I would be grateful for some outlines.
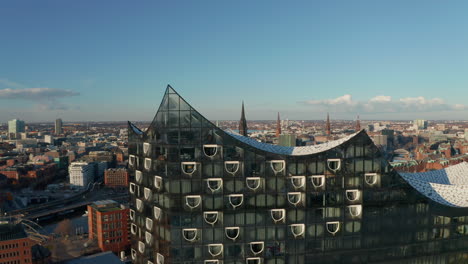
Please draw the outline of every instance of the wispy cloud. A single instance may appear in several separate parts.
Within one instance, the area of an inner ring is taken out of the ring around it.
[[[380,95],[372,98],[366,101],[357,101],[353,100],[352,96],[348,94],[336,98],[320,100],[315,100],[301,101],[299,103],[311,106],[321,110],[326,110],[338,112],[352,112],[375,113],[420,112],[449,111],[459,111],[468,109],[468,106],[460,104],[448,104],[443,99],[439,98],[411,97],[407,97],[398,99],[394,99],[390,96]]]
[[[13,81],[7,80],[9,79],[0,78],[0,84],[4,87],[8,87],[12,88],[10,87],[19,88],[25,88],[25,86],[19,83]]]

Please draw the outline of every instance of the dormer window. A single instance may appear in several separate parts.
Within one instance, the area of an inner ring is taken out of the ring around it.
[[[305,232],[305,224],[291,224],[290,227],[291,232],[295,238],[303,236]]]
[[[142,200],[138,199],[136,199],[136,207],[139,212],[141,212],[143,209],[143,204]]]
[[[340,171],[341,165],[341,159],[327,159],[327,163],[328,169],[334,172],[338,171],[339,169]]]
[[[246,177],[246,185],[250,190],[255,191],[261,186],[261,178],[259,177]]]
[[[243,201],[243,194],[232,194],[228,196],[229,198],[229,202],[234,209],[242,205]]]
[[[138,170],[136,170],[135,173],[135,178],[137,183],[141,184],[143,177],[142,172]]]
[[[151,246],[153,241],[153,237],[151,233],[146,231],[145,234],[145,240],[148,245]]]
[[[329,233],[333,235],[334,235],[339,231],[340,227],[340,222],[336,221],[332,222],[327,222],[326,224],[326,228]]]
[[[145,187],[144,190],[144,197],[147,201],[151,201],[150,200],[152,196],[152,192],[151,189]]]
[[[348,201],[354,202],[359,200],[360,198],[360,191],[356,189],[352,189],[354,190],[346,190],[346,197]]]
[[[223,251],[223,244],[208,244],[208,251],[210,255],[214,257],[222,255]]]
[[[270,211],[271,217],[275,223],[282,222],[284,222],[286,213],[285,209],[273,209]]]
[[[296,190],[299,189],[304,188],[305,186],[306,181],[305,176],[293,176],[291,177],[290,178],[291,184]]]
[[[154,218],[156,220],[160,220],[161,214],[161,209],[158,207],[154,206],[153,208]]]
[[[184,229],[182,230],[182,234],[185,240],[189,242],[193,242],[197,240],[198,236],[198,230],[195,228],[191,228],[189,229]]]
[[[310,177],[312,184],[315,188],[320,188],[324,186],[325,184],[325,176],[323,175],[315,175]]]
[[[212,211],[208,212],[204,212],[204,216],[205,222],[211,225],[214,225],[218,220],[219,216],[219,212],[215,211]]]
[[[152,160],[149,158],[145,158],[144,163],[144,167],[148,172],[151,168]]]
[[[285,161],[283,160],[272,160],[270,161],[269,162],[271,167],[274,173],[277,174],[281,172],[285,169]]]
[[[257,242],[251,242],[250,244],[250,248],[251,252],[255,255],[261,254],[263,252],[264,248],[264,243],[263,241],[259,242],[261,241]]]
[[[226,237],[234,241],[239,237],[240,232],[240,228],[238,227],[226,227],[225,229],[225,233]]]
[[[186,175],[192,176],[192,175],[197,169],[197,163],[195,162],[181,162],[181,166],[183,173],[188,174]]]
[[[289,203],[295,206],[299,205],[302,201],[302,193],[300,192],[290,192],[287,194],[287,198],[289,202]]]
[[[222,147],[221,146],[214,144],[206,144],[208,145],[203,145],[203,151],[206,157],[212,158],[216,156],[218,152],[218,149]]]
[[[237,172],[238,171],[240,166],[240,162],[238,161],[225,161],[225,169],[226,171],[234,176]]]
[[[365,173],[364,178],[367,185],[372,186],[376,184],[378,180],[379,176],[377,173]]]
[[[209,178],[211,179],[207,179],[207,183],[208,187],[211,191],[213,193],[218,191],[221,190],[222,184],[223,182],[221,178]]]
[[[151,147],[150,143],[145,143],[147,142],[143,143],[143,152],[145,155],[149,155],[150,153],[150,149],[151,151],[150,147]]]
[[[199,195],[190,195],[185,197],[187,207],[191,208],[189,209],[194,209],[198,208],[201,204],[201,196]]]
[[[362,210],[362,205],[349,205],[348,208],[349,214],[353,217],[357,217],[361,216]]]
[[[154,184],[155,190],[156,188],[159,192],[161,190],[162,184],[162,177],[158,176],[154,176]]]

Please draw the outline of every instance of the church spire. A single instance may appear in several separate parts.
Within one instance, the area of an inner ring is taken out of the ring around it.
[[[242,100],[242,105],[241,116],[239,124],[239,134],[244,135],[242,136],[247,136],[247,122],[245,116],[244,106],[244,102]]]
[[[281,134],[281,124],[279,111],[277,117],[276,132],[276,136],[278,139]]]
[[[356,124],[356,129],[354,130],[359,131],[361,130],[360,119],[358,114]]]
[[[331,135],[331,128],[329,116],[329,113],[327,113],[326,129],[326,133],[327,135]]]

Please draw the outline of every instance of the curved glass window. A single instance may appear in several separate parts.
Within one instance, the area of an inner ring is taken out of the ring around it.
[[[130,208],[129,213],[130,220],[135,220],[135,211],[131,209]]]
[[[152,161],[150,158],[145,158],[144,163],[144,168],[148,171],[151,169]]]
[[[131,194],[135,194],[136,187],[137,187],[134,183],[130,183],[129,186],[129,191]]]
[[[207,183],[208,187],[213,193],[218,191],[221,190],[223,182],[221,178],[209,178],[211,179],[207,179]]]
[[[210,158],[211,158],[215,157],[218,153],[218,148],[219,150],[221,146],[214,144],[206,144],[208,145],[203,145],[203,151],[205,155],[206,156]]]
[[[181,162],[181,168],[183,172],[184,173],[191,176],[197,169],[197,163],[195,162]]]
[[[156,263],[159,264],[164,264],[164,256],[162,254],[158,253],[156,255]]]
[[[193,242],[197,240],[198,236],[198,230],[194,228],[189,228],[191,229],[184,229],[182,230],[182,234],[185,240],[189,242]]]
[[[275,223],[280,222],[284,222],[286,213],[285,209],[273,209],[270,211],[271,217]]]
[[[379,176],[377,173],[365,173],[364,178],[367,185],[372,186],[376,184],[378,180]]]
[[[130,226],[132,228],[130,230],[133,235],[135,235],[137,232],[137,226],[136,225],[132,223]]]
[[[246,186],[251,190],[256,191],[261,185],[261,178],[259,177],[246,177]]]
[[[284,171],[285,167],[285,161],[283,160],[272,160],[267,162],[271,163],[270,164],[271,168],[275,174],[277,174],[283,171]]]
[[[130,166],[134,166],[135,165],[135,161],[136,159],[135,155],[129,155],[129,164]]]
[[[339,169],[340,171],[341,165],[341,159],[327,159],[327,163],[328,169],[334,172],[338,171]]]
[[[291,184],[294,188],[295,189],[300,189],[305,187],[306,179],[305,181],[305,176],[294,176],[290,177]]]
[[[222,255],[223,251],[223,244],[208,244],[208,251],[210,255],[214,257]]]
[[[154,176],[154,186],[157,190],[161,190],[162,184],[162,177],[158,176]]]
[[[340,222],[336,221],[332,222],[327,222],[326,224],[326,228],[329,233],[333,235],[334,235],[339,231],[340,227]]]
[[[219,216],[219,212],[215,211],[212,211],[208,212],[204,212],[204,216],[205,222],[211,225],[214,225],[218,220]]]
[[[159,220],[160,220],[161,214],[161,209],[158,207],[155,206],[153,207],[154,219]]]
[[[300,204],[301,204],[302,200],[302,193],[300,192],[291,192],[287,193],[287,198],[290,204],[296,206]]]
[[[251,252],[255,255],[260,254],[263,252],[264,248],[264,243],[263,241],[259,242],[261,241],[257,242],[251,242],[250,244],[250,248]]]
[[[190,209],[194,209],[198,208],[201,204],[201,196],[199,195],[188,195],[190,196],[186,196],[185,203]]]
[[[362,205],[350,205],[349,207],[348,205],[348,210],[350,215],[353,217],[359,217],[361,215],[362,209]]]
[[[150,151],[151,147],[150,143],[145,143],[147,142],[143,143],[143,152],[145,155],[149,155],[151,154]]]
[[[226,237],[234,241],[235,240],[239,237],[240,232],[240,228],[238,227],[226,227],[225,229],[225,233]]]
[[[144,190],[144,198],[148,201],[150,200],[152,196],[152,192],[151,189],[145,187]]]
[[[143,204],[142,200],[138,199],[136,199],[136,207],[139,212],[141,212],[143,209]]]
[[[131,250],[131,256],[132,260],[136,260],[137,254],[136,250],[132,249]]]
[[[233,175],[235,175],[239,169],[240,165],[240,162],[238,161],[225,161],[225,170],[229,173]]]
[[[320,188],[324,186],[325,184],[325,176],[323,175],[315,175],[310,177],[312,184],[315,188]]]
[[[146,218],[145,225],[147,230],[152,231],[153,227],[153,220],[149,218]]]
[[[291,232],[295,238],[303,236],[305,232],[305,224],[291,224],[290,227]]]
[[[151,233],[147,231],[145,233],[145,242],[150,246],[151,246],[153,241],[153,237]]]
[[[215,259],[211,260],[204,260],[204,264],[219,264],[219,260]]]
[[[262,259],[259,257],[253,257],[249,258],[246,258],[246,264],[262,264]]]
[[[228,196],[229,198],[229,202],[233,208],[235,208],[241,206],[243,202],[243,198],[244,198],[243,194],[232,194]]]
[[[356,189],[352,190],[346,190],[346,197],[348,200],[349,201],[354,202],[359,200],[360,198],[360,191]]]
[[[142,172],[138,170],[136,170],[135,173],[135,178],[136,182],[141,184],[143,177]]]

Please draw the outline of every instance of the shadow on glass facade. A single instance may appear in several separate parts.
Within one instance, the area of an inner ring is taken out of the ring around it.
[[[169,86],[158,111],[148,130],[143,132],[129,122],[129,165],[133,180],[129,186],[131,195],[131,217],[132,258],[134,263],[259,264],[348,263],[462,263],[467,261],[468,241],[468,209],[445,206],[434,202],[414,189],[397,173],[393,171],[365,132],[361,131],[327,149],[299,155],[289,155],[266,151],[240,140],[235,136],[218,128],[198,113]]]

